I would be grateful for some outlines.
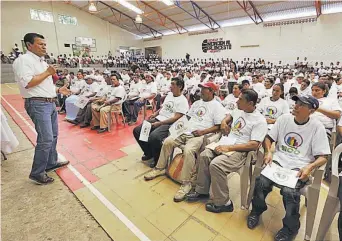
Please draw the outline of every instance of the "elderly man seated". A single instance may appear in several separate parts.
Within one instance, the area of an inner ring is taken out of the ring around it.
[[[200,154],[198,173],[195,189],[187,195],[187,201],[197,201],[204,198],[208,198],[210,186],[212,190],[212,200],[206,204],[206,210],[210,212],[220,213],[221,212],[232,212],[234,208],[229,196],[229,191],[227,183],[227,175],[240,169],[245,163],[249,151],[257,150],[260,144],[264,139],[267,133],[267,124],[265,119],[256,108],[256,104],[258,99],[258,95],[254,90],[251,89],[242,91],[237,102],[237,108],[232,112],[222,121],[221,129],[225,135],[230,128],[231,130],[228,136],[223,136],[215,147],[208,148]],[[231,122],[231,128],[228,127]]]
[[[142,86],[140,90],[139,91],[139,99],[133,102],[128,102],[129,105],[133,105],[133,108],[128,108],[127,119],[129,121],[129,125],[132,125],[136,124],[140,108],[145,105],[146,101],[148,100],[152,101],[156,95],[157,93],[157,87],[155,83],[154,82],[154,78],[152,75],[148,74],[145,77],[146,84]]]
[[[142,125],[137,126],[133,131],[134,136],[144,153],[142,160],[145,161],[152,159],[151,167],[154,167],[156,162],[159,158],[163,140],[169,135],[169,129],[171,125],[185,114],[186,114],[189,109],[189,106],[187,100],[183,94],[182,96],[182,91],[184,87],[184,81],[178,78],[173,78],[171,82],[171,92],[166,96],[165,101],[161,109],[149,117],[151,118],[148,120],[152,125],[149,137],[147,142],[141,141],[139,140],[141,129],[142,131]]]
[[[203,142],[204,135],[217,132],[219,130],[219,126],[225,115],[225,109],[220,103],[215,100],[214,95],[218,88],[214,83],[207,83],[205,84],[200,84],[201,90],[201,95],[202,99],[194,103],[187,114],[190,118],[187,131],[175,139],[172,136],[165,139],[156,168],[144,176],[145,180],[151,180],[159,176],[165,175],[168,160],[174,148],[183,145],[185,145],[183,152],[184,158],[184,162],[181,173],[182,185],[174,197],[174,201],[177,202],[184,200],[186,194],[190,192],[191,188],[191,174],[196,162],[196,157],[195,155],[199,150]]]
[[[328,140],[323,123],[309,116],[319,108],[319,101],[312,96],[304,97],[300,97],[294,96],[295,106],[291,114],[285,114],[279,117],[265,139],[264,144],[265,152],[264,165],[278,165],[286,169],[294,170],[298,170],[297,177],[299,178],[295,188],[286,187],[275,183],[261,174],[256,180],[256,184],[252,201],[252,210],[248,217],[247,224],[248,228],[253,229],[258,225],[261,214],[267,210],[266,197],[272,191],[273,185],[280,188],[286,214],[283,220],[283,228],[279,230],[275,237],[275,241],[285,241],[292,240],[296,235],[300,227],[300,216],[299,212],[300,204],[300,189],[304,187],[308,181],[311,173],[317,168],[323,165],[327,162],[326,155],[330,155],[330,149]],[[271,152],[272,143],[276,143],[275,153]]]
[[[107,116],[111,110],[116,110],[116,111],[120,110],[122,101],[123,101],[126,95],[126,93],[124,87],[120,85],[120,83],[116,75],[112,75],[111,78],[112,83],[112,87],[108,90],[106,97],[104,97],[99,100],[95,101],[92,105],[92,118],[94,125],[91,129],[94,130],[98,130],[98,133],[102,133],[108,131],[108,120]]]

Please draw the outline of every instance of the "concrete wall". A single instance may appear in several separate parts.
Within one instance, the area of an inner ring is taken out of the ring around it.
[[[45,36],[47,40],[48,53],[61,54],[67,54],[72,53],[72,47],[68,48],[64,47],[64,43],[71,44],[75,43],[75,37],[88,37],[96,39],[97,51],[91,54],[95,56],[107,54],[110,49],[113,55],[119,46],[136,47],[141,47],[143,41],[132,34],[84,11],[80,10],[73,6],[66,4],[63,1],[57,2],[6,1],[1,1],[1,50],[6,53],[10,52],[14,44],[17,43],[21,46],[21,41],[26,33],[31,32],[37,32]],[[32,20],[30,16],[30,8],[53,12],[54,19],[54,23]],[[77,26],[71,25],[66,25],[58,23],[58,14],[62,14],[70,16],[76,17],[78,22]]]
[[[327,63],[331,61],[342,61],[342,13],[338,14],[322,15],[318,20],[318,22],[274,27],[263,27],[263,24],[257,25],[253,24],[224,28],[217,33],[192,36],[187,36],[189,34],[164,36],[161,40],[144,42],[144,47],[161,46],[163,59],[172,58],[185,58],[185,54],[189,53],[192,58],[232,58],[236,60],[241,60],[245,57],[256,58],[262,57],[266,60],[276,61],[281,60],[292,63],[298,57],[302,58],[307,57],[309,61],[323,61]],[[202,41],[209,38],[223,38],[223,40],[230,40],[232,45],[232,49],[215,53],[203,53],[202,48]],[[243,45],[259,45],[259,47],[247,48],[242,48]]]

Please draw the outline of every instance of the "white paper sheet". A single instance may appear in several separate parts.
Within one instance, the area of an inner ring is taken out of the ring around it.
[[[84,96],[79,96],[78,100],[75,102],[75,106],[80,107],[78,108],[82,109],[86,106],[89,101],[89,98],[88,98]]]
[[[183,115],[183,117],[182,117],[175,122],[173,124],[169,129],[170,135],[174,138],[176,138],[182,134],[187,130],[188,126],[188,120],[186,116],[187,115]]]
[[[151,126],[152,126],[150,122],[146,121],[144,121],[141,129],[139,140],[141,141],[148,142],[149,134],[150,134]]]
[[[274,163],[271,163],[271,165],[266,165],[266,167],[262,170],[261,174],[278,184],[284,186],[291,188],[295,188],[298,181],[298,177],[296,177],[298,171],[297,171],[286,169]]]
[[[236,142],[236,137],[232,135],[228,135],[230,136],[222,136],[220,140],[217,142],[210,143],[210,144],[205,147],[214,151],[216,147],[226,145],[234,145]],[[229,152],[223,153],[222,154],[229,156],[235,152],[233,151]],[[219,154],[218,152],[217,154]]]

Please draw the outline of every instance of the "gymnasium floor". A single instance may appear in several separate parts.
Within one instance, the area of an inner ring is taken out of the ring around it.
[[[273,240],[273,236],[282,226],[282,218],[284,214],[284,209],[279,191],[275,188],[267,199],[268,209],[263,215],[260,225],[254,230],[249,230],[246,225],[246,219],[248,212],[240,209],[239,175],[232,175],[229,180],[230,192],[235,208],[233,213],[214,214],[205,211],[204,203],[189,204],[185,202],[173,203],[173,196],[180,186],[164,176],[148,182],[144,182],[143,175],[151,169],[140,161],[142,153],[132,134],[133,127],[125,126],[114,123],[111,133],[99,134],[89,129],[81,129],[64,121],[64,116],[59,116],[59,133],[58,152],[71,162],[71,166],[59,170],[57,174],[65,184],[62,190],[69,188],[105,231],[115,241],[145,240],[202,241],[210,240],[219,241],[264,241]],[[19,139],[28,138],[34,145],[36,136],[32,123],[24,109],[23,101],[15,84],[1,84],[1,98],[2,106],[20,128],[20,131],[27,136]],[[314,238],[327,193],[326,189],[322,188],[313,236]],[[303,240],[305,225],[306,209],[302,198],[301,207],[301,228],[296,240]],[[325,240],[338,240],[336,218]],[[108,240],[104,236],[93,238],[85,238],[79,235],[80,239],[73,238],[69,240]],[[33,184],[27,179],[25,185],[35,190],[47,190]],[[61,207],[55,215],[64,216],[69,214]],[[16,199],[15,193],[7,197],[18,203],[25,201]],[[78,212],[84,208],[80,205],[71,212]],[[11,154],[5,165],[14,165],[11,161]],[[29,173],[30,167],[26,165],[25,178]],[[18,188],[12,192],[24,192],[27,190]],[[26,215],[17,210],[12,210],[20,215]],[[59,199],[58,192],[54,192],[55,198]],[[17,225],[24,225],[19,218]],[[34,203],[28,203],[28,205],[41,205]],[[51,227],[58,228],[51,222]],[[52,237],[48,240],[58,240]],[[45,239],[35,238],[36,241]],[[59,232],[65,232],[62,228]],[[15,233],[12,235],[24,235]]]

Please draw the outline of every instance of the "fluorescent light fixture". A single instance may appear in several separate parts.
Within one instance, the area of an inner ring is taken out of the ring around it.
[[[140,15],[137,15],[135,19],[135,22],[139,24],[143,23],[142,22],[142,19]]]
[[[174,4],[172,1],[173,0],[161,0],[162,2],[168,6],[170,6]]]
[[[290,19],[303,18],[307,17],[316,16],[316,9],[313,7],[307,7],[309,8],[304,8],[294,9],[276,12],[270,13],[263,17],[264,22],[278,21],[283,20]]]
[[[89,10],[91,12],[97,12],[97,8],[93,2],[92,1],[89,5],[88,11]]]
[[[199,31],[206,30],[210,29],[210,28],[204,25],[195,25],[193,26],[187,27],[188,31],[190,32]]]
[[[142,14],[144,13],[143,11],[132,4],[124,0],[114,0],[123,6],[127,8],[132,11],[133,11],[138,14]]]
[[[226,20],[219,22],[220,26],[223,27],[228,27],[244,25],[253,24],[254,22],[248,17],[244,17],[242,18],[238,18]]]

